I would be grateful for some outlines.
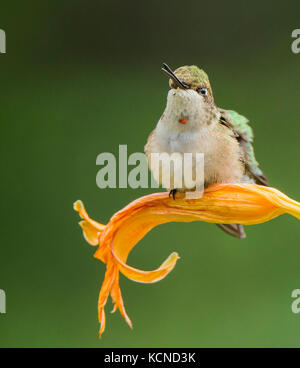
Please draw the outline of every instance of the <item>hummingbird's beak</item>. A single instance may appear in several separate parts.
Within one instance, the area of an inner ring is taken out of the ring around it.
[[[180,88],[184,89],[188,89],[189,87],[189,86],[178,78],[177,77],[174,73],[169,67],[166,63],[163,63],[163,65],[162,70],[172,79],[175,84],[176,85]]]

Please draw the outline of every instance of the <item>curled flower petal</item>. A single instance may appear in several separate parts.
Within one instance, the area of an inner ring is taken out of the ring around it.
[[[85,239],[89,244],[94,246],[99,244],[99,238],[106,226],[95,221],[91,219],[90,218],[87,213],[83,204],[82,201],[79,200],[75,202],[73,206],[75,211],[77,211],[82,219],[84,219],[84,221],[80,221],[79,224],[83,230],[83,234]]]
[[[155,226],[169,222],[181,222],[204,221],[214,223],[237,223],[246,225],[257,224],[270,220],[284,213],[288,213],[300,219],[300,204],[288,197],[277,189],[253,184],[215,184],[205,189],[203,197],[196,199],[186,199],[184,193],[176,193],[176,201],[169,197],[168,193],[156,193],[137,199],[115,214],[106,226],[91,219],[86,212],[82,202],[76,201],[73,208],[78,211],[83,221],[79,222],[85,238],[90,245],[100,245],[93,256],[104,262],[107,268],[104,281],[101,287],[98,304],[98,311],[100,326],[100,337],[105,328],[105,315],[104,308],[110,294],[114,305],[113,313],[117,308],[131,328],[132,324],[125,310],[119,284],[119,271],[127,277],[138,282],[151,283],[161,280],[173,269],[179,256],[175,251],[158,268],[152,271],[145,271],[134,268],[126,264],[128,256],[133,247]]]

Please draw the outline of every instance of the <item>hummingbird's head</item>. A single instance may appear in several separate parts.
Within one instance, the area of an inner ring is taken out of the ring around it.
[[[177,127],[181,130],[184,129],[194,129],[204,125],[208,126],[218,120],[219,116],[219,113],[214,102],[212,91],[207,74],[202,70],[196,66],[183,66],[177,69],[173,72],[165,63],[162,69],[170,78],[169,83],[171,89],[168,94],[167,105],[165,112],[168,116],[167,120],[175,127]],[[179,126],[185,124],[184,128]]]
[[[205,71],[201,69],[194,65],[190,66],[183,66],[178,68],[173,72],[164,62],[162,70],[170,77],[169,84],[170,88],[174,89],[178,88],[185,89],[191,89],[195,91],[200,95],[204,97],[208,101],[213,102],[213,95],[208,76]]]

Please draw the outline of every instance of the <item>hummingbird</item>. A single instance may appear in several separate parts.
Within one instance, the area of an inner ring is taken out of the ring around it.
[[[204,153],[204,187],[217,183],[255,183],[268,186],[268,180],[261,170],[255,158],[253,147],[253,132],[248,119],[235,111],[219,108],[215,103],[212,90],[208,76],[205,71],[194,65],[178,67],[174,72],[167,64],[163,63],[162,71],[169,77],[169,89],[167,97],[167,103],[164,111],[155,128],[149,136],[145,148],[149,168],[154,173],[151,163],[151,153],[178,153],[182,155],[186,153]],[[245,238],[246,234],[241,224],[217,224],[223,231],[237,238]],[[160,173],[156,180],[169,191],[169,195],[176,201],[176,191],[188,191],[192,190],[185,187],[179,188],[174,187],[174,182],[169,181],[170,188],[165,186]],[[173,165],[170,175],[172,180],[174,175],[175,165]],[[194,160],[192,170],[196,170]]]

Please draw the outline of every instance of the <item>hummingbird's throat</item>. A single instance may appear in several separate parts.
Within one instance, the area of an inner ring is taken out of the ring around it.
[[[172,129],[180,131],[185,130],[192,130],[203,124],[205,124],[208,117],[207,115],[208,107],[206,103],[202,97],[195,91],[191,89],[187,90],[176,90],[172,89],[168,92],[167,103],[164,113],[161,120],[172,126]]]

